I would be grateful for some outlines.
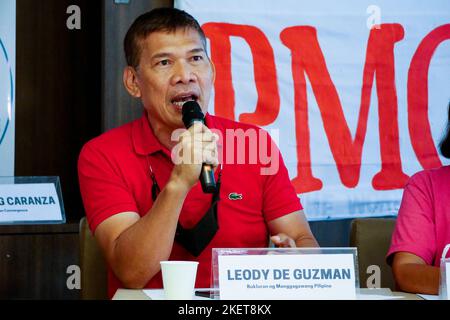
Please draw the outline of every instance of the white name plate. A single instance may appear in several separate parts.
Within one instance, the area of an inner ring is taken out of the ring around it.
[[[61,208],[59,199],[56,191],[55,184],[51,183],[38,183],[34,184],[0,184],[0,223],[18,223],[23,222],[27,223],[36,222],[63,222],[64,218]]]
[[[440,278],[439,295],[440,299],[446,300],[450,300],[450,258],[447,258],[447,255],[450,250],[450,243],[444,247],[444,248],[442,252],[440,266]]]
[[[446,284],[446,299],[449,300],[450,300],[450,262],[446,262],[445,264]]]
[[[356,288],[354,254],[349,253],[341,254],[291,254],[245,255],[218,255],[218,262],[219,284],[220,290],[220,299],[229,300],[243,299],[250,300],[317,300],[356,299]]]

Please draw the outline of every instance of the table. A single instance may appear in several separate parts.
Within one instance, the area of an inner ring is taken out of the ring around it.
[[[78,300],[80,296],[80,290],[70,290],[67,285],[67,280],[70,275],[67,271],[69,266],[79,266],[79,225],[78,221],[61,224],[50,224],[0,225],[0,300],[52,300],[56,299],[71,300]]]
[[[364,296],[373,295],[398,296],[403,297],[394,300],[424,300],[416,294],[407,293],[403,292],[393,292],[388,288],[373,289],[361,288],[360,290],[361,294],[366,295]],[[125,289],[119,289],[115,294],[112,299],[115,300],[151,300],[151,298],[146,295],[143,290]]]

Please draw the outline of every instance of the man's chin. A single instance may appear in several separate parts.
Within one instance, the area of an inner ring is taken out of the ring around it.
[[[181,113],[180,114],[178,117],[174,117],[171,122],[171,125],[173,129],[184,128],[185,128],[184,123],[183,124]]]

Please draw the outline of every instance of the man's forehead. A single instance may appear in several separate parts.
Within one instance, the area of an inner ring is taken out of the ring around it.
[[[142,39],[140,40],[148,46],[156,45],[160,45],[164,43],[179,42],[180,46],[183,43],[178,41],[197,42],[204,47],[204,43],[201,35],[196,29],[188,27],[183,28],[179,28],[171,30],[160,30],[152,32]]]
[[[182,54],[188,54],[203,53],[207,54],[201,37],[195,29],[180,29],[174,32],[168,31],[158,31],[148,35],[145,39],[141,40],[139,44],[141,48],[141,58],[146,60],[149,59],[153,59],[168,56]]]

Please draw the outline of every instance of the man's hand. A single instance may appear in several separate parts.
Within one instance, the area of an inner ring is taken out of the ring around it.
[[[199,122],[193,125],[181,135],[179,144],[172,149],[172,160],[174,161],[175,165],[171,178],[180,184],[184,184],[189,189],[196,183],[198,182],[202,166],[202,163],[210,164],[214,167],[218,165],[218,155],[217,146],[218,136],[211,131],[203,124]]]
[[[278,234],[273,236],[269,239],[273,242],[276,247],[287,248],[295,248],[296,246],[295,241],[284,233],[280,233]]]
[[[319,247],[319,246],[311,231],[305,216],[303,210],[299,210],[275,219],[268,222],[268,226],[271,234],[273,235],[270,240],[273,242],[276,247],[294,248],[297,247]]]

